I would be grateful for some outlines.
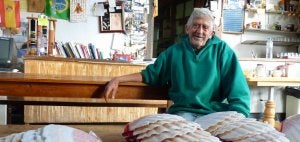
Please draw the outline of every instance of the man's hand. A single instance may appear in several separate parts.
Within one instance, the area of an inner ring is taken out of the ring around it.
[[[119,83],[124,82],[130,82],[128,81],[137,82],[142,82],[142,77],[141,73],[132,73],[134,74],[125,75],[113,78],[106,86],[104,91],[103,94],[104,92],[105,101],[107,102],[110,98],[114,99],[116,95],[118,88]]]
[[[105,101],[107,102],[109,98],[110,100],[110,98],[114,99],[118,89],[119,82],[118,78],[113,78],[106,86],[104,92]]]

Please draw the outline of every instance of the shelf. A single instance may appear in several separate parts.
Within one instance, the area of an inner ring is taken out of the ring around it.
[[[278,31],[274,30],[256,29],[245,29],[244,32],[250,32],[268,34],[273,34],[272,37],[274,38],[273,45],[276,46],[296,46],[300,43],[300,39],[299,41],[298,38],[290,38],[291,35],[300,35],[300,32],[296,32]],[[259,40],[246,40],[241,42],[241,44],[249,44],[262,45],[266,45],[266,40],[261,40],[257,39]],[[279,35],[288,35],[287,40],[289,40],[290,41],[285,41],[284,37],[281,41],[281,37],[275,37]]]
[[[243,31],[248,32],[254,32],[263,33],[267,33],[282,34],[295,34],[300,35],[300,32],[295,32],[283,31],[273,30],[259,29],[246,29]]]
[[[265,10],[265,13],[274,14],[279,14],[291,16],[298,16],[300,13],[300,12],[296,12],[284,11],[276,10],[278,11],[272,10]],[[255,9],[251,8],[249,9],[245,9],[245,11],[250,12],[257,13],[257,10],[259,9]]]
[[[239,61],[258,61],[273,62],[291,62],[300,63],[300,58],[298,59],[292,59],[278,58],[269,59],[263,58],[239,58]]]
[[[297,46],[300,42],[289,42],[277,41],[273,41],[273,45],[276,46]],[[246,40],[240,43],[243,44],[249,44],[262,45],[266,45],[266,40]]]
[[[278,11],[266,10],[266,13],[275,14],[281,14],[291,16],[295,16],[300,14],[299,12],[295,12],[285,11]],[[289,15],[290,14],[292,15]]]

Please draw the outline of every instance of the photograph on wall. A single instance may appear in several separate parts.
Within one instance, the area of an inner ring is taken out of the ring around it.
[[[110,13],[110,30],[120,30],[124,29],[122,27],[122,21],[121,23],[122,19],[122,14],[120,13]]]
[[[99,16],[99,31],[100,33],[113,32],[125,32],[124,25],[124,6],[123,2],[118,2],[117,4],[116,2],[116,7],[109,7],[109,5],[108,3],[104,3],[104,7],[105,11],[104,16]]]

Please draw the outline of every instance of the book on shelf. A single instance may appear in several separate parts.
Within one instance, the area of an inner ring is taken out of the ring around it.
[[[102,55],[99,49],[97,48],[96,47],[97,56],[98,54],[98,59],[103,59]]]
[[[67,56],[64,49],[63,50],[62,43],[60,42],[55,42],[56,47],[58,48],[59,52],[60,55],[66,58]]]
[[[71,58],[94,59],[103,59],[102,54],[99,49],[94,46],[96,45],[91,44],[91,43],[87,45],[82,44],[73,42],[64,42],[66,43],[60,42],[56,42],[55,45],[56,51],[57,49],[57,54],[58,54],[63,57],[67,58]]]
[[[77,43],[76,42],[75,47],[77,50],[80,56],[80,58],[85,58],[84,54],[83,53],[82,49],[79,43]]]
[[[86,59],[89,59],[89,54],[87,50],[86,46],[81,44],[81,48]]]
[[[76,48],[72,42],[68,42],[65,44],[68,44],[69,48],[70,48],[72,53],[73,53],[75,59],[76,58],[80,58],[79,53],[78,53]]]
[[[75,55],[72,50],[68,42],[67,41],[64,45],[65,47],[69,53],[71,58],[76,58]]]
[[[67,56],[67,57],[71,58],[72,56],[70,50],[66,45],[67,44],[62,43],[62,46]]]
[[[88,54],[89,59],[93,59],[93,56],[90,48],[88,47],[90,46],[85,46],[86,50]]]
[[[98,59],[98,54],[97,56],[96,50],[94,45],[90,43],[91,44],[88,44],[89,49],[93,59]]]

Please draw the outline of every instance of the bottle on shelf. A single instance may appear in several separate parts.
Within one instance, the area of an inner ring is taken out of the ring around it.
[[[267,38],[266,49],[266,59],[272,59],[273,57],[273,41],[271,37],[269,37]]]

